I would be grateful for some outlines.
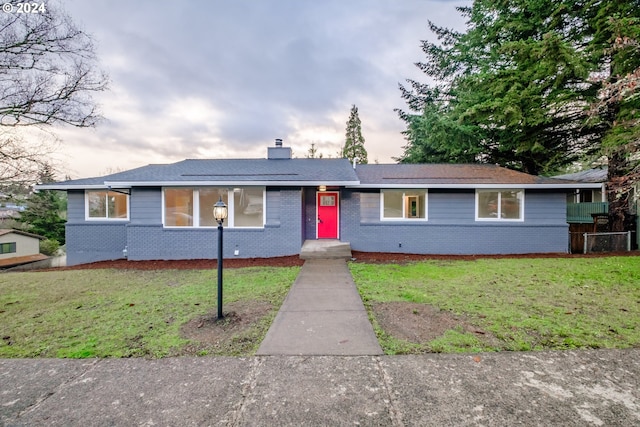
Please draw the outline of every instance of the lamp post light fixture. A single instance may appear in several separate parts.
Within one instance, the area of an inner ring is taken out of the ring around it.
[[[218,224],[218,249],[217,272],[217,277],[218,281],[217,286],[217,318],[222,320],[223,316],[222,312],[223,300],[223,278],[222,274],[223,268],[223,221],[227,218],[228,212],[227,206],[223,201],[221,196],[213,207],[213,215],[215,220]]]

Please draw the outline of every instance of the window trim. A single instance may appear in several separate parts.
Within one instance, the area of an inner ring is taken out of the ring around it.
[[[113,221],[122,222],[129,221],[130,217],[130,194],[123,193],[109,189],[93,189],[89,190],[85,190],[84,196],[85,202],[85,221]],[[108,206],[105,212],[107,216],[103,217],[90,217],[89,200],[89,193],[98,193],[100,192],[104,192],[106,193],[105,197],[109,197],[109,193],[115,193],[119,195],[124,195],[126,199],[126,218],[109,218]]]
[[[524,222],[525,218],[525,203],[526,193],[523,188],[498,188],[484,189],[475,189],[475,221],[482,222]],[[504,218],[499,215],[495,217],[485,218],[487,217],[479,217],[479,199],[481,193],[496,192],[498,193],[498,200],[497,204],[499,211],[502,209],[501,202],[502,195],[501,193],[506,191],[509,192],[517,192],[522,194],[521,201],[519,208],[519,218]]]
[[[223,224],[224,228],[247,230],[261,230],[265,228],[266,220],[266,187],[262,186],[241,186],[237,187],[215,186],[181,187],[168,186],[161,187],[162,201],[161,210],[162,208],[162,222],[163,228],[170,229],[215,229],[218,225],[200,225],[200,203],[199,190],[206,189],[221,188],[227,190],[228,217]],[[247,188],[262,189],[262,226],[235,226],[235,207],[234,190],[237,188]],[[193,216],[192,225],[186,226],[166,225],[166,210],[165,191],[168,189],[175,189],[192,190],[193,204]]]
[[[387,189],[380,189],[380,220],[387,222],[407,222],[411,223],[418,222],[428,222],[428,189],[394,188],[389,188]],[[385,191],[402,191],[402,217],[388,218],[384,216],[384,195]],[[424,213],[425,217],[423,218],[416,217],[416,218],[406,216],[406,198],[408,197],[415,196],[412,194],[407,197],[406,192],[408,192],[424,194]]]

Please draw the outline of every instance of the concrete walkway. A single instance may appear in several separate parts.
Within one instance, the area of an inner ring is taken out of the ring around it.
[[[383,354],[367,315],[366,311],[344,259],[310,259],[305,262],[256,355],[378,355]]]
[[[640,349],[616,350],[518,353],[510,352],[468,355],[372,356],[275,356],[242,358],[220,357],[194,357],[147,360],[141,358],[77,360],[53,359],[0,359],[0,426],[353,426],[640,426]]]

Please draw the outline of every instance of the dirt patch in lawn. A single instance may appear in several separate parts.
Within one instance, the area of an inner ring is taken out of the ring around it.
[[[268,326],[266,318],[274,308],[269,303],[256,301],[225,305],[225,319],[218,321],[214,312],[193,320],[182,326],[181,331],[182,336],[191,340],[191,344],[175,353],[174,356],[208,354],[245,355],[253,352],[266,332]],[[468,319],[428,305],[407,302],[375,303],[372,309],[379,325],[387,334],[399,339],[418,344],[425,344],[441,336],[447,331],[453,329],[460,329],[476,336],[482,342],[493,348],[501,348],[501,342],[493,335],[477,327]],[[352,251],[352,262],[377,263],[396,263],[400,264],[419,261],[432,260],[452,261],[457,260],[475,260],[485,258],[585,258],[615,256],[640,256],[640,251],[582,255],[578,254],[528,254],[524,255],[464,256],[428,255],[360,252]],[[116,260],[99,262],[63,268],[67,270],[84,269],[103,269],[107,268],[148,270],[167,269],[215,269],[217,265],[216,260],[174,260],[138,261]],[[296,255],[286,257],[239,259],[224,259],[224,268],[263,267],[283,267],[300,266],[305,262]]]
[[[223,319],[217,319],[217,311],[193,319],[181,327],[181,335],[185,338],[191,340],[191,344],[179,351],[175,356],[180,356],[206,354],[243,354],[259,343],[258,340],[263,336],[259,332],[262,322],[269,314],[273,308],[271,304],[263,301],[247,301],[240,303],[231,303],[224,306]]]
[[[372,309],[379,325],[385,332],[395,338],[418,344],[425,344],[443,335],[446,331],[457,328],[476,336],[483,342],[491,346],[499,346],[500,342],[496,337],[484,330],[473,325],[466,317],[456,315],[448,311],[441,310],[431,305],[407,302],[372,303]]]

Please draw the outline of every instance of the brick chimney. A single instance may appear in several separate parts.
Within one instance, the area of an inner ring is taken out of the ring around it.
[[[275,139],[275,147],[268,147],[268,159],[291,159],[292,154],[291,147],[282,147],[282,139]]]

